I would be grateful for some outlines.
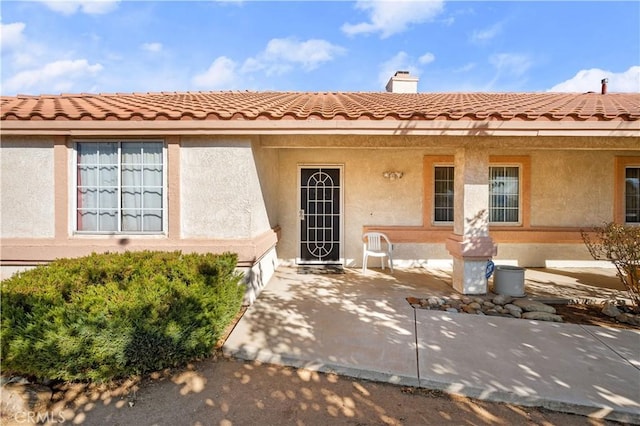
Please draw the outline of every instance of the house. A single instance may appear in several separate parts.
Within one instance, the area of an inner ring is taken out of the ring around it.
[[[417,93],[417,79],[401,71],[391,78],[386,93],[218,92],[102,94],[74,94],[1,97],[1,265],[4,277],[16,270],[58,258],[107,251],[154,249],[194,252],[238,252],[240,266],[249,271],[251,300],[267,282],[278,262],[359,265],[362,254],[362,233],[371,229],[385,232],[395,244],[394,260],[405,267],[453,262],[453,287],[464,294],[486,293],[485,269],[488,259],[530,267],[578,265],[591,259],[581,239],[580,230],[609,221],[640,225],[640,93]]]

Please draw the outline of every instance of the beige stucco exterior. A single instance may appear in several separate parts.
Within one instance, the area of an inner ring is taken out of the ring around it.
[[[181,238],[207,238],[214,239],[243,238],[256,236],[271,229],[266,205],[257,168],[258,163],[262,164],[262,173],[268,175],[264,178],[268,183],[272,169],[264,167],[264,161],[258,161],[254,153],[251,138],[213,138],[200,137],[182,139],[180,160]]]
[[[434,143],[432,138],[407,138],[408,148],[395,147],[395,137],[300,137],[298,142],[294,137],[286,136],[281,138],[269,137],[263,140],[264,144],[279,151],[279,224],[282,229],[277,252],[281,259],[294,262],[298,254],[298,166],[309,164],[344,166],[344,262],[350,266],[360,266],[362,251],[361,236],[364,229],[379,229],[397,237],[394,258],[397,263],[407,265],[441,264],[452,257],[444,246],[445,235],[454,232],[453,226],[433,224],[425,196],[425,173],[432,172],[423,168],[423,157],[450,157],[453,166],[458,144],[450,141],[431,147],[419,147]],[[571,149],[552,149],[567,143],[566,138],[545,139],[537,147],[535,143],[524,144],[523,138],[506,138],[502,143],[492,142],[485,148],[490,156],[489,163],[521,165],[525,169],[521,177],[522,215],[520,224],[488,228],[498,249],[494,260],[522,266],[541,267],[558,262],[575,261],[578,265],[592,260],[580,239],[580,231],[615,219],[616,158],[631,158],[639,164],[640,145],[637,139],[628,138],[623,142],[602,140],[598,149],[574,149],[581,141],[571,141]],[[383,171],[403,171],[402,179],[391,181],[383,177]],[[478,188],[479,193],[486,193],[486,189]]]
[[[147,236],[108,235],[98,236],[75,235],[73,231],[74,198],[73,157],[75,136],[43,137],[3,136],[0,153],[2,167],[1,198],[2,274],[17,267],[49,261],[57,257],[78,256],[97,251],[157,249],[207,252],[236,251],[252,283],[251,301],[268,280],[279,261],[295,262],[299,254],[299,166],[316,165],[342,167],[343,225],[341,256],[347,266],[360,266],[362,255],[361,234],[369,228],[386,232],[395,243],[394,261],[403,266],[440,265],[453,259],[444,242],[454,234],[464,235],[464,227],[457,231],[452,224],[434,224],[432,220],[432,172],[434,164],[450,164],[475,157],[466,151],[472,149],[490,164],[512,164],[521,166],[521,222],[511,226],[489,226],[489,235],[498,248],[494,261],[525,266],[545,266],[554,261],[586,261],[591,260],[580,238],[580,230],[620,217],[620,166],[640,164],[640,143],[636,137],[599,138],[585,137],[440,137],[433,135],[155,135],[166,142],[166,204],[167,226],[163,235]],[[402,178],[393,180],[384,177],[384,172],[402,172]],[[486,194],[486,187],[469,188],[470,193]],[[471,209],[482,203],[469,197]],[[113,135],[101,139],[118,139]]]
[[[281,259],[292,260],[298,256],[298,230],[299,226],[298,213],[299,208],[298,165],[340,165],[344,167],[343,209],[344,219],[344,256],[348,266],[360,264],[362,253],[362,226],[369,225],[417,226],[422,225],[422,157],[426,151],[421,149],[284,149],[280,150],[279,159],[280,178],[279,183],[280,226],[282,230],[282,236],[278,246],[278,252]],[[403,171],[403,177],[393,181],[383,178],[384,171]]]
[[[531,152],[531,226],[569,227],[597,225],[613,220],[614,159],[616,155],[632,155],[632,152],[601,151],[578,151],[547,150]]]
[[[1,177],[0,182],[0,234],[2,238],[52,238],[55,232],[54,177],[54,155],[52,138],[40,137],[15,137],[13,138],[3,138],[0,144]]]

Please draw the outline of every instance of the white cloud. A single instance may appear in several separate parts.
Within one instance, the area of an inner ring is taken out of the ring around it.
[[[428,64],[434,61],[435,60],[435,56],[432,53],[428,52],[424,54],[418,59],[419,63],[423,64],[424,65]]]
[[[0,23],[0,45],[2,49],[12,49],[17,47],[21,45],[24,41],[24,37],[23,32],[26,26],[23,22],[16,22],[15,23],[5,24]]]
[[[163,47],[164,46],[160,43],[156,42],[151,42],[153,43],[143,43],[141,46],[142,49],[149,52],[156,53],[162,51]]]
[[[283,39],[273,39],[269,41],[264,51],[253,57],[247,59],[242,66],[241,72],[248,73],[262,70],[266,71],[267,75],[280,74],[288,71],[293,68],[293,65],[300,65],[304,70],[309,71],[317,68],[321,63],[332,61],[335,57],[346,53],[346,49],[324,40],[316,39],[312,39],[305,41],[299,41],[292,38],[285,38]]]
[[[63,60],[47,63],[42,68],[22,71],[9,78],[3,85],[3,91],[10,93],[31,92],[38,91],[50,93],[52,92],[64,92],[71,91],[73,87],[78,86],[83,79],[93,76],[100,72],[103,68],[101,64],[89,64],[86,59],[80,59],[76,60]]]
[[[513,76],[520,76],[526,73],[533,63],[527,55],[504,53],[496,54],[489,57],[489,63],[493,65],[499,73],[507,73]]]
[[[453,70],[453,72],[457,73],[461,73],[468,72],[475,68],[476,66],[476,64],[472,62],[470,63],[468,63],[460,67]]]
[[[455,20],[456,19],[452,16],[445,18],[440,21],[443,25],[448,26],[450,26],[454,24]]]
[[[410,24],[418,24],[430,21],[432,20],[443,11],[444,0],[391,1],[379,0],[361,0],[356,3],[356,8],[364,11],[369,14],[370,22],[363,22],[355,24],[347,23],[343,24],[342,31],[349,35],[365,34],[381,32],[380,38],[386,38],[397,33],[403,32],[408,28]]]
[[[108,13],[116,9],[120,0],[39,0],[50,9],[56,12],[66,15],[72,15],[79,11],[80,11],[86,14],[96,15]]]
[[[0,46],[2,53],[3,75],[9,75],[13,72],[30,67],[32,68],[40,66],[42,62],[37,59],[51,50],[40,44],[32,41],[26,34],[26,24],[21,22],[6,24],[0,23]]]
[[[378,82],[383,89],[391,77],[399,70],[408,71],[415,76],[420,76],[420,70],[415,66],[412,58],[404,51],[400,51],[390,59],[380,65],[379,69],[380,69],[378,76]]]
[[[195,86],[207,89],[207,90],[222,89],[230,89],[234,88],[238,85],[236,72],[237,64],[232,60],[224,56],[222,56],[215,59],[207,71],[197,75],[192,78],[192,82]]]
[[[492,39],[501,33],[502,29],[502,23],[497,23],[492,26],[483,30],[478,31],[474,31],[471,37],[471,41],[474,43],[479,44],[485,43]]]
[[[601,88],[601,80],[608,77],[608,92],[640,92],[640,66],[631,66],[628,70],[618,73],[595,68],[583,70],[579,71],[575,76],[570,79],[556,85],[549,89],[550,92],[565,92],[582,93],[590,91],[599,91]]]

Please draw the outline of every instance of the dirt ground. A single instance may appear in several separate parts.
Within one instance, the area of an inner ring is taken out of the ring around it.
[[[155,373],[149,377],[106,385],[62,384],[54,387],[53,402],[48,412],[39,414],[43,424],[65,424],[106,426],[185,425],[253,426],[284,425],[536,425],[544,426],[613,425],[617,423],[536,408],[482,401],[435,391],[374,382],[312,371],[224,358],[219,353],[215,356],[193,363],[182,369]],[[634,328],[602,315],[596,305],[557,305],[558,312],[569,323]],[[3,416],[1,425],[29,425],[28,418]]]
[[[617,320],[602,313],[602,306],[597,304],[575,304],[573,305],[553,305],[556,310],[556,313],[562,317],[565,323],[610,327],[614,328],[634,330],[640,330],[640,327],[616,321]]]
[[[612,425],[616,423],[541,409],[481,401],[457,396],[450,396],[439,392],[372,382],[299,369],[212,357],[189,366],[179,371],[156,374],[142,381],[128,381],[117,387],[96,386],[91,389],[79,384],[65,385],[57,390],[49,418],[55,420],[47,424],[68,424],[106,426],[111,425],[280,425],[568,425]],[[3,425],[25,424],[24,419],[4,418]]]

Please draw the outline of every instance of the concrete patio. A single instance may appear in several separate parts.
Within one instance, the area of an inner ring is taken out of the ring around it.
[[[241,358],[335,373],[372,380],[437,389],[488,400],[539,406],[601,418],[640,423],[640,332],[599,327],[438,312],[412,308],[405,299],[410,296],[451,295],[450,271],[431,269],[399,269],[392,274],[373,269],[363,276],[359,270],[346,270],[344,274],[302,274],[294,267],[281,267],[254,304],[250,306],[225,343],[223,349],[226,354]],[[528,295],[570,299],[605,298],[618,294],[620,287],[613,269],[527,269],[525,289]]]

